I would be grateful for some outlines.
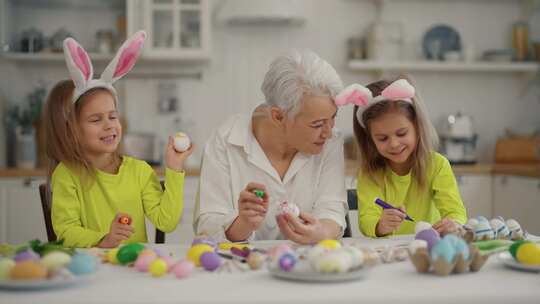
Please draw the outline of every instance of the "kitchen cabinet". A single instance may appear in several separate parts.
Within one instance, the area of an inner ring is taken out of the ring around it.
[[[489,218],[493,217],[492,198],[492,175],[488,174],[465,174],[461,175],[456,175],[456,178],[461,196],[464,204],[467,210],[467,215],[469,218],[481,215]]]
[[[36,178],[11,178],[0,180],[0,243],[20,244],[36,238],[46,241],[47,239],[45,226],[39,194],[39,184],[45,182],[44,178],[34,179]]]
[[[506,219],[513,218],[520,222],[523,228],[529,232],[536,235],[540,235],[540,221],[537,219],[540,214],[540,178],[523,177],[504,175],[495,175],[493,183],[494,190],[493,192],[494,198],[493,202],[494,210],[494,215],[500,215]]]

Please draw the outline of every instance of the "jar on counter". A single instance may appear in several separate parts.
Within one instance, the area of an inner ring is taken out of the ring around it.
[[[515,51],[515,60],[519,61],[523,61],[528,59],[529,37],[529,30],[527,22],[518,22],[513,25],[512,32],[512,45]]]
[[[113,37],[114,35],[112,30],[100,30],[96,32],[97,51],[100,53],[107,54],[112,53],[113,49],[114,38]]]

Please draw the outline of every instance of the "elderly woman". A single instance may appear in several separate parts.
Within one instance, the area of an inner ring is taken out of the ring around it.
[[[194,229],[197,234],[204,233],[224,241],[288,239],[303,244],[312,244],[324,239],[340,238],[345,228],[346,200],[344,172],[343,139],[333,130],[337,109],[333,99],[342,89],[342,82],[333,67],[311,51],[293,51],[275,59],[266,74],[262,87],[266,102],[258,106],[251,115],[238,115],[231,118],[215,131],[205,146],[195,213]],[[285,201],[296,204],[300,210],[299,218],[289,213],[282,214],[277,211],[277,205]],[[258,197],[254,190],[263,190],[264,196]]]

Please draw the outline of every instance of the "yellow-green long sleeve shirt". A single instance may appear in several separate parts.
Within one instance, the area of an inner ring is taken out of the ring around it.
[[[382,188],[371,179],[359,172],[357,190],[359,208],[358,210],[359,228],[364,235],[370,237],[376,237],[376,226],[382,214],[382,208],[374,203],[377,197],[396,207],[405,206],[407,214],[411,216],[416,222],[423,221],[433,224],[443,218],[447,217],[463,225],[467,219],[466,211],[462,201],[452,169],[447,159],[439,153],[433,152],[426,179],[426,187],[421,191],[410,172],[402,177],[393,172],[388,166],[384,171]],[[410,221],[404,221],[392,234],[413,234],[415,230],[415,223]]]
[[[90,247],[98,245],[102,238],[109,233],[111,223],[119,211],[131,215],[134,232],[126,242],[147,242],[147,236],[145,222],[145,214],[155,226],[166,233],[174,230],[179,222],[183,209],[183,196],[184,172],[177,172],[169,169],[165,169],[165,191],[163,191],[155,171],[145,162],[123,155],[122,163],[117,174],[111,174],[98,170],[95,181],[89,189],[83,189],[79,176],[62,163],[57,166],[52,175],[52,221],[54,230],[58,238],[64,240],[64,245],[68,247]]]

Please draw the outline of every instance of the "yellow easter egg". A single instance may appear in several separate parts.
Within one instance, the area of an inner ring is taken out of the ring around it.
[[[148,269],[149,271],[153,277],[160,277],[166,273],[168,269],[167,264],[163,259],[158,258],[151,263]]]
[[[327,249],[337,249],[341,248],[341,244],[339,241],[332,239],[326,239],[321,241],[317,244]]]
[[[235,248],[243,250],[245,247],[249,248],[249,244],[247,243],[239,243],[225,242],[223,243],[219,243],[219,249],[224,250],[230,250],[231,248]]]
[[[15,265],[15,263],[12,259],[6,258],[4,259],[0,259],[0,280],[8,279],[9,277],[9,275],[12,269]]]
[[[525,243],[520,246],[517,250],[516,257],[519,262],[528,265],[540,265],[540,247],[534,243]]]
[[[118,264],[119,262],[117,258],[117,253],[118,255],[119,248],[113,248],[107,252],[107,259],[109,263],[114,264]]]
[[[187,259],[193,262],[197,267],[201,266],[200,261],[200,257],[203,253],[208,252],[213,252],[214,248],[209,245],[205,244],[196,244],[189,249],[187,253]]]

